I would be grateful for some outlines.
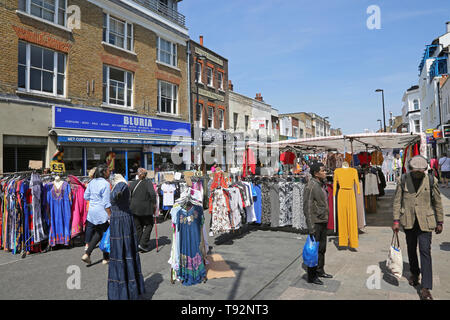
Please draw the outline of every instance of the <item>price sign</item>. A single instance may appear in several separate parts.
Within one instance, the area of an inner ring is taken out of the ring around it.
[[[50,166],[51,172],[62,173],[66,172],[65,171],[65,167],[64,163],[54,160],[52,162],[51,160]]]

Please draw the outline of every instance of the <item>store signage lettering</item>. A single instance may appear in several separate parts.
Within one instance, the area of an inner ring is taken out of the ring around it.
[[[141,133],[145,134],[172,135],[187,137],[191,137],[191,128],[190,123],[186,122],[171,121],[151,118],[143,116],[132,116],[116,113],[88,110],[73,108],[54,106],[53,111],[53,127],[55,128],[88,130],[105,131],[129,133]]]
[[[205,96],[214,100],[224,101],[224,97],[220,95],[198,87],[199,95]]]
[[[443,128],[443,137],[445,138],[449,138],[450,136],[450,125],[444,125]]]
[[[91,143],[114,144],[135,144],[140,145],[144,144],[159,145],[177,145],[182,144],[187,145],[191,144],[189,142],[177,141],[161,141],[157,140],[135,139],[129,139],[107,138],[102,138],[84,137],[62,136],[58,136],[58,142],[84,143]]]

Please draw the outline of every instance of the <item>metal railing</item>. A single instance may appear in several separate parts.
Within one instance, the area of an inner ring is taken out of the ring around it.
[[[169,7],[163,3],[158,0],[133,0],[133,1],[150,10],[174,22],[183,27],[185,27],[185,16],[181,14],[177,11]]]

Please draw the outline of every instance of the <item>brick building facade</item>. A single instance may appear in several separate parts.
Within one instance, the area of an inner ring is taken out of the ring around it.
[[[62,106],[102,112],[107,116],[112,113],[159,119],[171,130],[190,122],[188,83],[187,29],[184,25],[184,17],[175,10],[168,15],[157,9],[165,5],[157,1],[148,1],[153,5],[144,6],[137,2],[131,6],[119,1],[97,0],[93,1],[79,0],[46,0],[47,9],[38,6],[29,0],[12,1],[6,0],[0,8],[0,17],[2,24],[0,31],[0,45],[2,49],[0,68],[0,111],[5,117],[0,118],[0,172],[3,171],[5,141],[13,141],[10,136],[29,137],[27,144],[32,148],[34,143],[32,138],[48,139],[44,160],[45,166],[49,166],[50,159],[60,141],[57,129],[54,135],[48,134],[49,129],[54,129],[52,106]],[[104,143],[88,145],[66,143],[66,148],[77,147],[85,154],[85,148],[132,149],[140,151],[133,161],[140,161],[139,165],[148,164],[148,159],[156,160],[144,154],[144,147],[151,147],[152,142],[147,142],[149,146],[137,142],[137,137],[161,141],[170,140],[168,135],[135,134],[142,131],[132,129],[125,134],[107,134],[113,137],[130,139],[128,144],[114,145]],[[20,122],[11,132],[2,128],[29,109],[30,122],[23,127]],[[24,169],[22,164],[18,167],[16,158],[14,168],[9,164],[7,171],[14,169]],[[83,170],[74,173],[82,173],[88,169],[84,166]],[[87,132],[76,132],[83,137]],[[124,159],[126,168],[130,159]],[[52,12],[50,4],[56,4]],[[95,137],[96,133],[91,131],[90,136]]]

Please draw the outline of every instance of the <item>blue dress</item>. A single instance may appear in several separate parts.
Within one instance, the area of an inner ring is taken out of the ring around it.
[[[206,277],[206,270],[202,254],[200,250],[201,244],[202,227],[204,222],[203,208],[200,206],[194,206],[187,211],[180,206],[173,208],[171,212],[173,219],[173,221],[179,233],[178,241],[180,254],[179,261],[179,268],[177,271],[177,278],[186,286],[194,285],[202,282]]]
[[[50,216],[49,246],[54,246],[58,244],[68,245],[71,238],[71,232],[70,228],[71,220],[71,206],[72,206],[70,185],[66,182],[63,183],[59,190],[54,185],[47,194],[47,200]]]
[[[145,288],[140,259],[138,252],[138,244],[137,235],[132,214],[129,208],[129,204],[130,192],[128,186],[124,182],[119,182],[111,192],[110,198],[112,214],[110,220],[110,259],[108,273],[108,300],[134,300],[138,299],[139,295],[145,293]]]

